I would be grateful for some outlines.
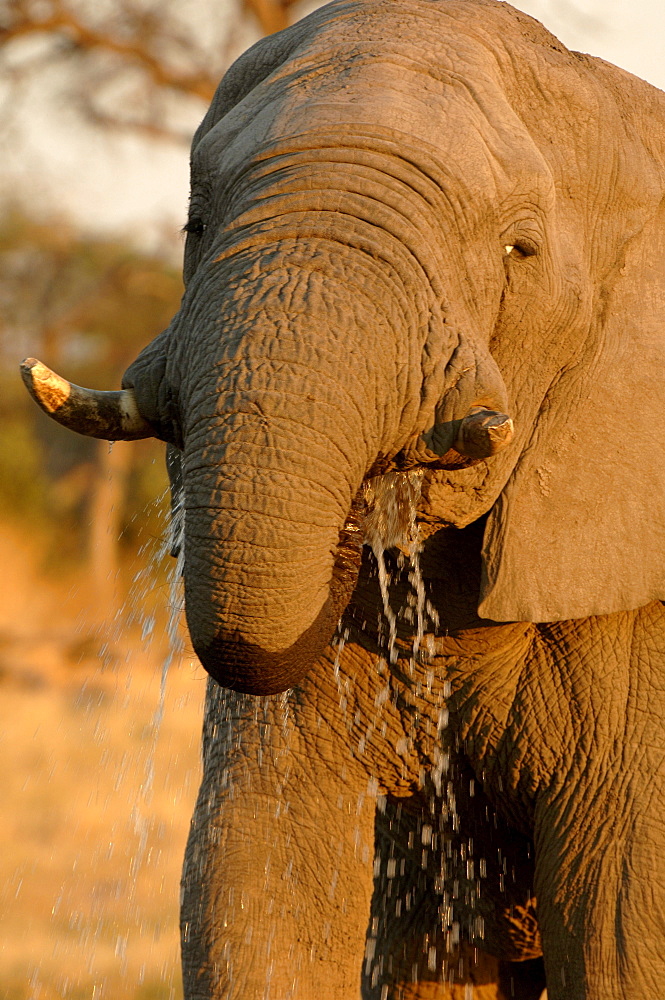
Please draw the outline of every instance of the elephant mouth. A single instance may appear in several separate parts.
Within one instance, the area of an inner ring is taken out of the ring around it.
[[[381,456],[376,459],[365,478],[365,483],[391,472],[407,473],[413,471],[430,472],[434,470],[459,470],[474,467],[484,460],[479,457],[472,457],[463,455],[451,448],[441,456],[428,459],[410,450],[401,452],[393,458],[388,459]]]

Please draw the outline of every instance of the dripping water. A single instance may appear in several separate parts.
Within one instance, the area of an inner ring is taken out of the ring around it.
[[[445,733],[448,723],[447,699],[450,694],[450,682],[441,680],[435,686],[435,673],[432,664],[439,618],[428,598],[421,563],[423,544],[417,520],[417,508],[422,486],[423,471],[412,471],[407,473],[390,473],[372,480],[365,487],[366,516],[364,523],[364,543],[370,547],[376,561],[383,616],[378,636],[386,655],[377,657],[376,666],[379,675],[387,674],[402,656],[408,663],[400,691],[403,702],[412,709],[411,718],[415,719],[421,710],[431,712],[435,723],[433,738],[427,749],[430,759],[429,773],[421,773],[421,789],[430,788],[428,816],[424,816],[418,828],[424,859],[429,852],[436,851],[434,889],[440,897],[439,913],[445,945],[441,975],[452,983],[457,962],[446,957],[455,953],[461,939],[461,926],[454,913],[454,902],[461,892],[457,880],[451,878],[451,862],[456,859],[465,867],[467,887],[465,893],[477,899],[485,869],[484,859],[475,865],[472,841],[462,839],[450,756],[445,744]],[[391,584],[393,580],[387,550],[396,550],[397,576],[406,572],[410,590],[404,608],[395,608],[391,603]],[[349,632],[338,634],[335,667],[341,706],[345,711],[349,699],[348,680],[340,669],[340,659]],[[398,648],[398,622],[401,618],[412,624],[411,650]],[[423,942],[423,959],[431,973],[442,962],[430,940]],[[366,972],[370,974],[373,987],[377,985],[380,969],[368,952]],[[404,754],[416,741],[415,724],[399,743],[404,743]],[[482,937],[482,919],[472,918],[471,936]],[[369,724],[366,736],[379,725],[376,719]],[[378,707],[386,703],[390,692],[388,687]],[[377,807],[381,808],[381,796],[377,795]],[[390,878],[389,860],[385,877]]]
[[[416,509],[422,486],[422,471],[414,471],[405,473],[389,473],[371,480],[365,486],[365,500],[367,511],[363,526],[365,543],[371,548],[377,563],[379,584],[383,606],[383,611],[388,627],[388,659],[391,664],[397,662],[397,613],[391,608],[389,591],[391,576],[386,560],[387,551],[396,547],[399,551],[398,565],[403,566],[405,559],[411,562],[414,588],[416,595],[416,610],[418,625],[414,639],[414,655],[416,655],[424,632],[424,592],[419,559],[421,545],[416,517]]]
[[[59,949],[85,954],[85,961],[69,959],[68,979],[47,959],[35,970],[30,995],[36,997],[58,979],[58,996],[85,989],[87,996],[104,997],[118,976],[136,982],[139,992],[159,990],[159,995],[172,996],[174,934],[168,885],[159,886],[160,873],[170,861],[169,824],[177,825],[182,807],[174,808],[189,791],[190,772],[180,786],[168,775],[162,786],[162,759],[173,760],[185,743],[184,728],[172,723],[173,675],[167,692],[169,672],[183,652],[177,624],[182,606],[181,579],[184,561],[182,496],[175,499],[169,523],[165,495],[153,503],[166,529],[142,545],[141,569],[136,571],[124,604],[108,614],[109,607],[99,599],[92,622],[80,610],[77,623],[87,643],[95,642],[94,652],[81,654],[85,676],[71,674],[58,698],[70,731],[81,730],[78,745],[68,734],[66,746],[75,747],[70,760],[63,759],[59,741],[46,759],[71,772],[71,802],[57,802],[54,827],[57,838],[60,815],[71,818],[67,847],[55,846],[72,865],[53,894],[51,918]],[[164,586],[168,586],[168,644],[157,654],[155,606],[164,607]],[[163,916],[154,900],[165,891]],[[190,703],[190,690],[177,701],[178,706]],[[55,791],[47,788],[44,800],[47,805]],[[167,565],[169,581],[165,584],[162,570]],[[196,775],[196,763],[192,760],[191,778]],[[92,764],[99,762],[97,780]],[[169,554],[179,548],[177,560]],[[86,835],[78,833],[79,820]],[[48,892],[47,882],[39,892]]]
[[[175,555],[170,574],[167,627],[168,649],[162,666],[159,701],[153,723],[157,734],[163,719],[167,679],[169,670],[175,660],[179,658],[183,651],[183,642],[180,634],[179,627],[184,605],[184,595],[182,583],[184,573],[185,555],[185,520],[184,491],[182,487],[172,498],[171,515],[169,525],[157,554],[158,563]]]
[[[388,659],[391,664],[398,660],[397,627],[398,613],[390,605],[390,584],[392,579],[386,558],[388,550],[397,549],[397,570],[403,570],[408,563],[410,567],[408,578],[413,594],[407,616],[415,621],[411,654],[411,674],[420,657],[428,624],[434,632],[438,624],[438,614],[427,598],[421,567],[422,539],[417,519],[417,506],[421,495],[423,475],[422,469],[405,472],[394,472],[369,480],[365,487],[365,500],[367,511],[363,524],[364,542],[371,548],[377,563],[379,584],[385,618],[388,625]],[[425,654],[432,655],[430,648]]]
[[[179,628],[184,602],[184,596],[182,583],[185,556],[184,533],[184,490],[180,489],[172,498],[170,519],[148,569],[161,565],[166,559],[171,559],[169,575],[167,633],[168,645],[162,664],[158,702],[150,724],[150,741],[146,757],[144,775],[140,798],[133,810],[132,819],[135,833],[138,840],[138,846],[130,864],[130,872],[134,878],[145,862],[150,826],[149,808],[153,793],[155,774],[155,765],[159,736],[164,716],[168,675],[171,667],[182,655],[184,647]],[[142,630],[144,639],[151,634],[155,619],[145,619]],[[142,571],[135,579],[135,583],[145,578]]]

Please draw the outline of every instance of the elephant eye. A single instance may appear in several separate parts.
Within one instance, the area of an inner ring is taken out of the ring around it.
[[[504,245],[505,256],[509,256],[515,258],[525,258],[533,256],[539,251],[536,245],[530,241],[521,240],[513,244],[508,244]]]
[[[187,222],[183,228],[183,232],[189,235],[201,236],[207,230],[207,224],[199,217],[191,217]]]

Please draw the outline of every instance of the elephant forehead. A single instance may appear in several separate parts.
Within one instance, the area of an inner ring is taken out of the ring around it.
[[[233,175],[246,168],[249,159],[280,148],[290,139],[312,135],[315,149],[317,131],[339,136],[341,142],[350,133],[358,144],[371,147],[376,132],[395,142],[395,150],[425,150],[457,184],[472,176],[474,198],[484,190],[493,198],[500,186],[513,188],[519,176],[539,177],[549,185],[549,171],[532,138],[504,94],[497,60],[482,43],[468,38],[463,30],[421,43],[416,51],[415,36],[391,38],[388,28],[378,37],[364,38],[361,27],[354,23],[353,45],[346,31],[334,32],[332,25],[313,36],[221,119],[198,141],[193,157],[193,173]]]

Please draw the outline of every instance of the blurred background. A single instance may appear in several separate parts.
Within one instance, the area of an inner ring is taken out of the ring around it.
[[[179,869],[197,785],[204,676],[177,627],[179,597],[165,540],[168,506],[162,447],[155,442],[109,445],[66,433],[40,414],[21,386],[16,365],[33,354],[77,383],[111,389],[138,351],[167,324],[180,299],[181,228],[186,218],[188,143],[226,67],[258,37],[283,28],[319,5],[291,0],[0,0],[0,627],[0,997],[10,1000],[177,1000],[180,996],[177,921]],[[665,6],[655,0],[526,0],[515,5],[539,19],[570,47],[600,55],[665,88]]]

